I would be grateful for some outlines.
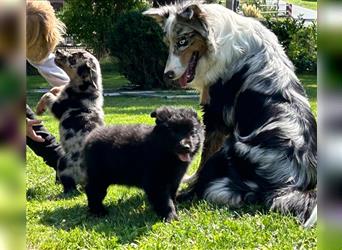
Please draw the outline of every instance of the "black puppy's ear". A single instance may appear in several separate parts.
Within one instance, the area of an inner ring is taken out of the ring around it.
[[[157,113],[156,110],[154,111],[150,114],[151,118],[156,118],[157,117]]]
[[[159,124],[167,121],[171,118],[172,114],[170,109],[166,107],[161,107],[152,112],[150,115],[152,118],[156,118],[156,124]]]

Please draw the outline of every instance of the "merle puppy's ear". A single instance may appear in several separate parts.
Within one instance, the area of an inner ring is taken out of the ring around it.
[[[90,79],[92,86],[96,89],[98,88],[96,84],[96,66],[94,62],[90,59],[86,61],[86,65],[89,69]]]
[[[94,62],[90,59],[86,61],[86,64],[88,68],[94,71],[96,71],[96,66]]]
[[[152,118],[156,118],[156,124],[160,124],[167,121],[171,118],[172,114],[172,110],[169,108],[165,107],[161,107],[152,112],[150,115]]]
[[[159,8],[151,8],[147,10],[142,13],[143,15],[148,16],[152,18],[161,26],[163,26],[165,19],[167,19],[169,15],[169,14],[166,8],[161,7]]]
[[[205,14],[198,4],[192,4],[182,9],[177,13],[177,17],[179,21],[189,26],[198,32],[205,38],[207,38],[209,34],[208,25],[207,23]]]

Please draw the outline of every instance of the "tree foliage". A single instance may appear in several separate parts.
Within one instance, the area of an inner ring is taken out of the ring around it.
[[[142,89],[157,88],[163,88],[167,87],[163,79],[163,72],[167,56],[167,50],[165,45],[163,42],[163,33],[160,27],[150,18],[142,15],[140,12],[134,11],[123,15],[119,18],[114,28],[110,51],[112,55],[119,59],[119,69],[131,83],[138,86]]]
[[[146,6],[146,1],[142,0],[67,0],[60,14],[62,20],[66,25],[68,34],[72,35],[76,41],[81,42],[87,46],[92,48],[97,56],[102,56],[107,51],[113,28],[119,16],[127,11],[141,9]]]
[[[316,73],[317,67],[317,27],[315,22],[309,25],[306,25],[304,20],[300,18],[299,19],[287,18],[272,18],[268,17],[263,21],[264,25],[274,32],[278,38],[279,41],[283,46],[287,54],[296,67],[296,71],[299,73],[305,72]]]

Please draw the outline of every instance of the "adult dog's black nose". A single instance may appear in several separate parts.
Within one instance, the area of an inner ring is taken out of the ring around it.
[[[168,80],[172,80],[175,76],[175,72],[171,70],[165,73],[164,74],[164,78]]]

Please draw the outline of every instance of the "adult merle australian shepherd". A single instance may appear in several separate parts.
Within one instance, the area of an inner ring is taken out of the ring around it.
[[[206,132],[202,161],[194,181],[187,190],[180,195],[180,199],[188,199],[194,196],[233,207],[239,207],[245,204],[262,203],[272,210],[295,215],[306,228],[311,226],[317,221],[317,199],[316,195],[317,173],[317,160],[316,123],[304,90],[294,72],[294,67],[273,33],[256,20],[239,15],[217,4],[203,4],[198,1],[189,1],[178,4],[149,9],[144,14],[153,18],[160,24],[165,34],[165,40],[169,47],[169,55],[165,69],[165,77],[179,81],[182,86],[190,86],[199,90],[203,107]]]

